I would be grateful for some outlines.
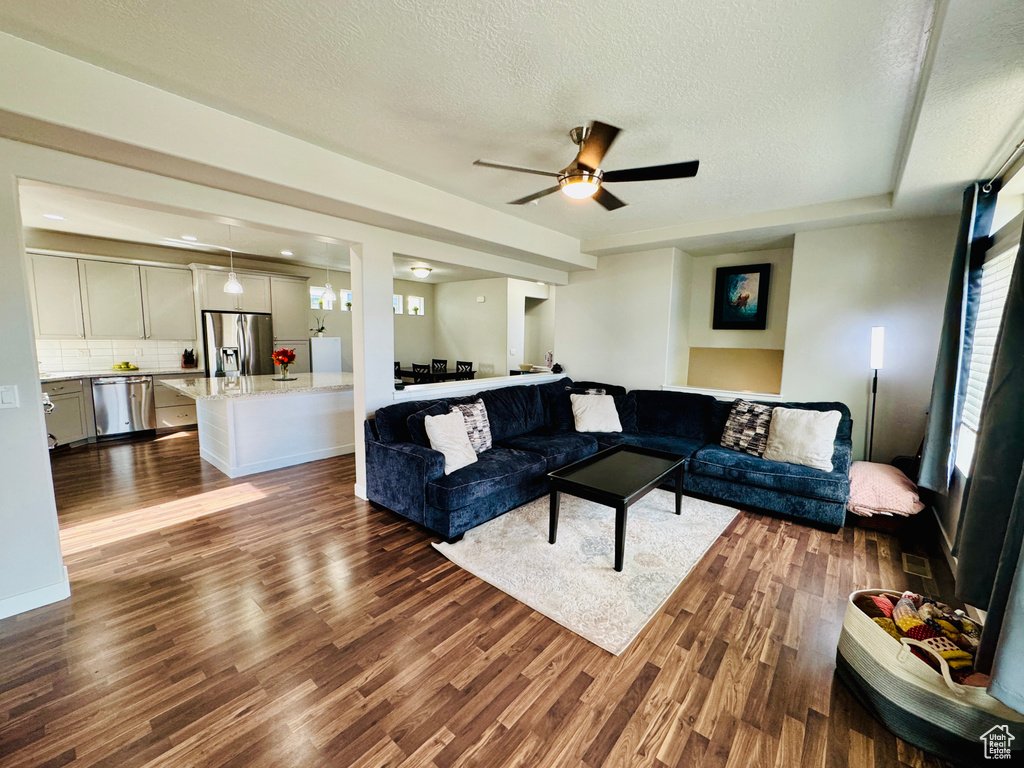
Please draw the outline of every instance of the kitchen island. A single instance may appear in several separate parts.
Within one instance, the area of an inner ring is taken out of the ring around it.
[[[354,452],[355,432],[352,373],[293,373],[290,381],[279,381],[276,376],[189,377],[159,382],[196,402],[201,457],[230,477],[234,478]]]

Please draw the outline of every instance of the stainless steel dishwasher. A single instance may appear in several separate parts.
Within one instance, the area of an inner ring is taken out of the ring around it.
[[[116,376],[93,379],[92,387],[97,436],[109,436],[156,429],[155,399],[153,392],[153,380],[151,376]]]

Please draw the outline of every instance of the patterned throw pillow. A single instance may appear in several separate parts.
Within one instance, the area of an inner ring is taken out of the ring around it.
[[[732,406],[720,441],[720,446],[744,452],[758,457],[762,456],[767,446],[769,427],[773,407],[771,406],[738,399]]]
[[[470,443],[477,454],[492,448],[492,437],[486,408],[482,399],[478,399],[474,403],[453,405],[451,411],[460,410],[464,418]]]

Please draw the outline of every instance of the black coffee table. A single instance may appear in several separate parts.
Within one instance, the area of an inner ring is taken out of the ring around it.
[[[629,507],[661,484],[675,472],[676,478],[675,512],[681,514],[682,485],[684,457],[661,451],[628,445],[617,445],[548,474],[551,482],[549,543],[556,543],[560,493],[567,493],[616,509],[615,558],[615,571],[622,571],[623,564],[627,512]]]

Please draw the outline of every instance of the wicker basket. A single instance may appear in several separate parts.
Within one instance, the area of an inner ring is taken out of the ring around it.
[[[1004,765],[1024,765],[1024,717],[991,696],[982,688],[960,685],[952,681],[946,661],[936,654],[942,674],[909,651],[915,645],[931,653],[929,648],[909,638],[897,642],[853,603],[861,595],[891,595],[899,599],[900,594],[885,590],[861,590],[850,595],[837,650],[837,675],[858,699],[890,730],[902,739],[926,751],[963,766]],[[1014,736],[1012,759],[986,760],[983,735],[1000,726],[1008,726]]]

